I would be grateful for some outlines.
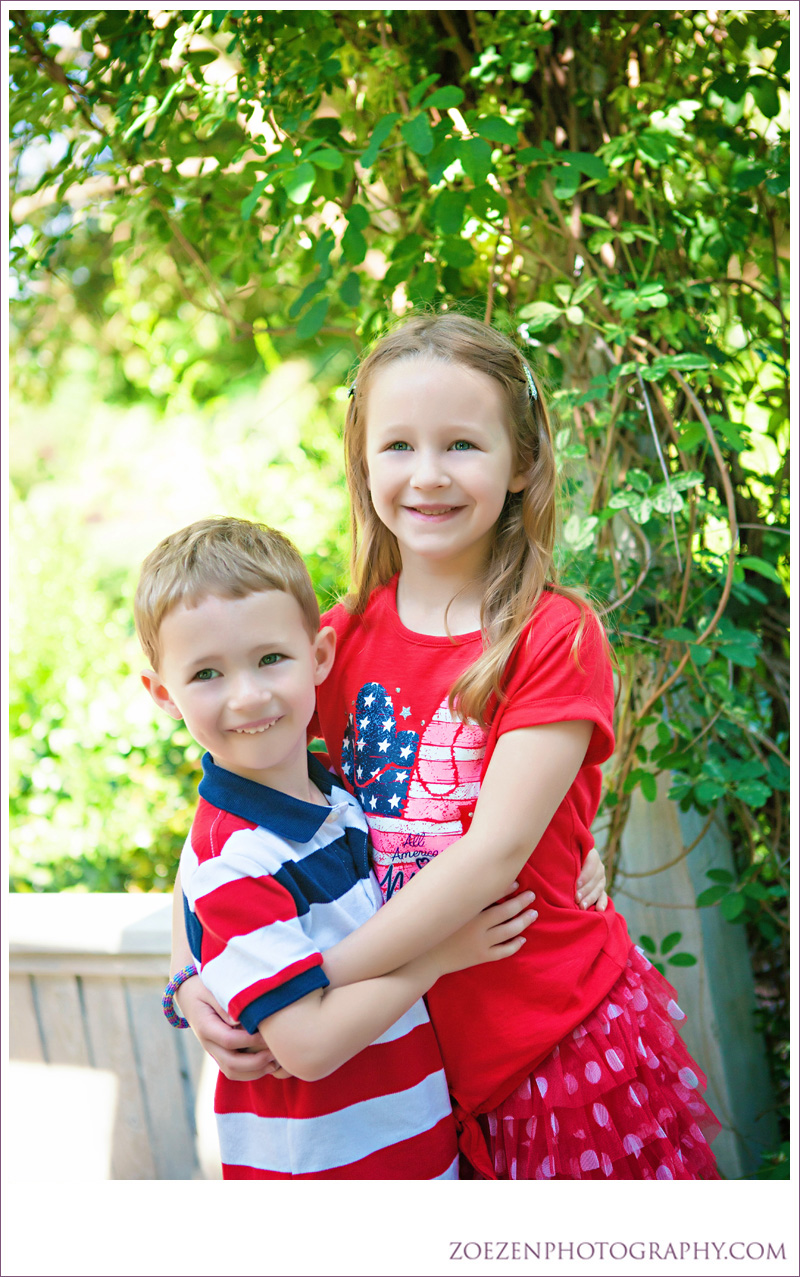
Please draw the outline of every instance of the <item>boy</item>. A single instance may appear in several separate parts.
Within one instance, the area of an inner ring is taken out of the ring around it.
[[[296,549],[278,532],[240,519],[203,520],[165,539],[144,562],[135,602],[136,629],[152,666],[141,678],[157,705],[180,720],[206,750],[198,809],[180,861],[189,941],[204,983],[230,1015],[261,1036],[291,1076],[235,1083],[220,1074],[215,1101],[225,1178],[458,1178],[455,1131],[441,1059],[421,996],[442,973],[517,951],[527,916],[507,922],[514,904],[497,906],[434,950],[384,977],[332,990],[323,971],[323,952],[368,919],[380,905],[380,893],[370,869],[367,826],[358,804],[305,748],[317,690],[332,668],[336,636],[330,627],[319,630],[319,609],[308,574]]]

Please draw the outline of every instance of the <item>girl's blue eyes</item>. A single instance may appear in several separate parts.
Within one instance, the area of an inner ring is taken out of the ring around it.
[[[210,681],[218,676],[218,672],[210,668],[208,669],[204,669],[197,672],[194,677],[194,681]]]
[[[458,451],[474,450],[476,448],[475,444],[466,440],[458,440],[450,445],[449,450]],[[392,451],[402,451],[411,450],[411,445],[403,441],[397,441],[389,445],[387,450]]]

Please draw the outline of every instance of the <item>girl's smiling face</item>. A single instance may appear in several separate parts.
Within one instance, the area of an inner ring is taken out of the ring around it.
[[[467,366],[419,356],[396,361],[376,371],[370,381],[366,406],[366,458],[371,499],[379,519],[396,536],[403,563],[428,562],[476,577],[484,568],[507,493],[520,491],[525,485],[525,477],[516,473],[502,386],[494,379]]]

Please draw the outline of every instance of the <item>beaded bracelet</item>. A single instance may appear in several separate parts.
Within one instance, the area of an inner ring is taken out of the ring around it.
[[[189,1022],[184,1018],[176,1014],[174,1007],[174,997],[178,990],[184,982],[198,974],[195,964],[190,964],[173,976],[166,987],[162,1000],[162,1008],[167,1019],[173,1027],[184,1029],[189,1028]]]

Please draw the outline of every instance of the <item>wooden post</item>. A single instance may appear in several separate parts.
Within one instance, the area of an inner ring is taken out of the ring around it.
[[[674,951],[688,952],[697,958],[696,966],[672,966],[659,955],[667,977],[677,990],[679,1003],[687,1016],[683,1039],[709,1079],[707,1099],[725,1128],[713,1144],[720,1169],[727,1178],[751,1178],[760,1163],[760,1153],[777,1143],[777,1125],[763,1039],[754,1025],[755,1000],[754,983],[744,929],[726,921],[717,908],[695,908],[696,895],[710,884],[704,873],[711,868],[734,870],[726,832],[715,823],[689,855],[679,859],[682,849],[696,840],[705,821],[694,811],[685,814],[668,798],[669,778],[661,776],[656,802],[648,803],[637,789],[622,842],[619,873],[613,892],[615,905],[625,918],[632,938],[637,943],[641,934],[651,936],[658,950],[669,933],[683,933]],[[661,867],[677,859],[677,863],[662,872]]]

